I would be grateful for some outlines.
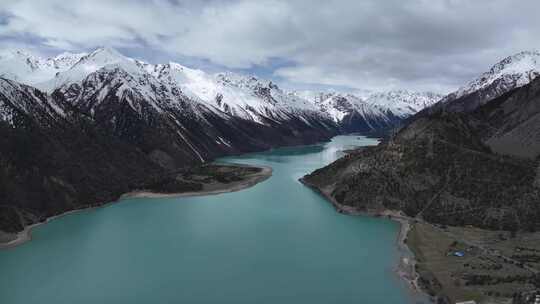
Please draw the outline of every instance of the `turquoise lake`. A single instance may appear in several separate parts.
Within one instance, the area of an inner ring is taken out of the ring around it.
[[[310,146],[277,149],[267,152],[224,158],[219,161],[271,166],[274,170],[271,178],[251,188],[237,192],[210,196],[150,199],[146,198],[127,199],[105,207],[76,213],[52,221],[33,230],[33,240],[18,247],[0,251],[0,303],[4,304],[159,303],[375,303],[379,304],[416,303],[424,300],[412,291],[394,272],[400,256],[396,243],[399,225],[389,220],[340,214],[323,198],[297,181],[300,177],[335,160],[342,155],[342,150],[356,146],[377,144],[375,140],[357,136],[338,136],[328,143]]]

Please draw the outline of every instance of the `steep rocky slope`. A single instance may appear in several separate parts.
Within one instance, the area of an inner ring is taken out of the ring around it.
[[[502,154],[512,155],[527,158],[537,158],[540,153],[540,79],[536,79],[531,83],[519,89],[515,89],[488,103],[474,112],[476,118],[487,123],[480,132],[483,141],[495,152]]]
[[[141,182],[145,178],[161,172],[160,168],[138,149],[108,136],[98,128],[93,127],[91,123],[83,117],[68,120],[64,113],[44,94],[33,88],[21,85],[9,80],[0,79],[0,203],[0,230],[10,232],[21,231],[25,225],[40,221],[49,216],[84,206],[111,201]]]

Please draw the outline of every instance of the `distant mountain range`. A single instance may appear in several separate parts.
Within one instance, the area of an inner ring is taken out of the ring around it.
[[[367,133],[381,131],[386,131],[399,126],[403,120],[423,109],[434,104],[444,96],[435,93],[425,92],[420,93],[401,90],[399,91],[377,92],[368,92],[361,94],[325,92],[302,91],[291,93],[294,95],[310,101],[323,113],[330,116],[340,127],[345,132],[360,132]]]
[[[263,124],[265,120],[281,121],[286,120],[293,116],[302,119],[314,119],[324,122],[330,119],[341,132],[371,132],[384,130],[398,126],[401,120],[440,100],[442,96],[432,93],[417,93],[402,91],[374,93],[366,95],[319,92],[286,92],[270,81],[228,72],[213,74],[209,74],[201,70],[191,69],[174,62],[154,65],[127,57],[110,48],[99,48],[93,52],[76,54],[67,53],[51,58],[41,58],[19,50],[9,50],[0,52],[0,77],[33,86],[45,92],[51,93],[65,92],[70,85],[83,83],[92,74],[97,73],[103,75],[121,71],[125,73],[116,78],[116,83],[123,81],[122,76],[137,80],[140,84],[130,83],[129,87],[142,94],[145,99],[161,100],[164,96],[154,96],[157,92],[148,89],[140,80],[145,80],[151,86],[162,86],[163,90],[180,92],[183,98],[219,114],[220,113]]]

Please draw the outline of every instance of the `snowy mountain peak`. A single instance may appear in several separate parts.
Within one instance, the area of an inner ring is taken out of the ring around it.
[[[225,85],[233,86],[241,88],[248,88],[253,89],[262,87],[266,87],[274,89],[279,89],[277,85],[273,84],[272,81],[262,80],[252,75],[244,75],[232,72],[222,72],[215,75],[215,78],[221,83]]]
[[[48,62],[58,69],[67,69],[74,65],[75,64],[82,58],[88,55],[87,53],[75,53],[65,52],[58,55],[53,58],[48,58]]]
[[[448,95],[446,101],[457,99],[468,94],[494,86],[491,91],[486,93],[480,104],[490,99],[498,97],[503,93],[513,89],[527,84],[540,75],[540,51],[532,50],[534,51],[524,51],[505,58],[493,66],[489,71],[484,73],[477,78],[455,92]]]
[[[495,74],[503,72],[506,73],[521,73],[536,69],[540,66],[540,51],[534,50],[530,51],[523,51],[512,56],[507,57],[499,62],[493,66],[487,74]]]
[[[111,48],[102,47],[97,49],[89,54],[81,58],[72,68],[73,69],[80,65],[84,65],[90,68],[95,67],[95,71],[96,70],[109,64],[113,64],[121,62],[127,62],[136,63],[133,59],[127,57],[121,54],[117,51]]]
[[[73,83],[79,82],[86,78],[88,75],[108,66],[114,66],[134,75],[138,75],[144,72],[143,68],[136,61],[121,54],[117,51],[111,48],[102,47],[97,49],[89,54],[83,56],[76,62],[72,57],[65,61],[75,61],[73,65],[64,71],[55,74],[54,78],[48,80],[40,83],[34,84],[39,88],[50,92],[59,87]]]
[[[393,91],[374,93],[365,98],[367,103],[390,109],[400,116],[411,115],[421,110],[426,107],[430,106],[440,100],[444,96],[431,92],[413,92],[405,90],[393,90]]]
[[[82,57],[87,54],[82,54],[64,53],[55,57],[49,58],[44,58],[33,54],[27,51],[15,49],[16,50],[4,50],[0,51],[0,76],[27,84],[32,85],[51,79],[56,73],[64,71],[68,69]]]
[[[438,94],[430,92],[412,92],[404,90],[394,90],[396,91],[379,92],[341,93],[330,91],[322,92],[304,91],[294,92],[295,95],[311,101],[320,107],[322,111],[330,114],[334,120],[338,122],[344,119],[348,115],[356,111],[365,115],[389,115],[402,118],[412,115],[426,107],[431,105],[440,100],[442,96]]]
[[[330,92],[285,92],[270,80],[261,79],[255,76],[228,72],[213,74],[187,67],[175,62],[163,64],[152,64],[136,60],[125,56],[113,48],[101,47],[87,54],[62,53],[54,58],[42,59],[21,51],[15,51],[5,55],[0,54],[0,72],[13,71],[9,73],[0,75],[32,85],[49,92],[57,90],[75,104],[91,99],[91,103],[84,106],[90,113],[102,102],[114,96],[129,103],[137,112],[141,111],[142,100],[159,112],[162,107],[174,107],[180,104],[191,104],[208,109],[219,115],[232,116],[262,124],[273,122],[283,122],[294,118],[306,121],[334,121],[337,125],[348,119],[348,131],[375,129],[381,127],[387,128],[390,122],[412,114],[430,103],[435,97],[402,91],[390,92],[377,95],[370,92],[346,93]],[[27,75],[39,75],[31,80]],[[357,124],[363,125],[361,129],[355,128]]]
[[[115,49],[110,47],[99,47],[89,54],[89,57],[97,56],[110,57],[123,57],[128,58],[122,54]]]
[[[190,68],[189,68],[182,65],[176,62],[174,62],[170,61],[168,64],[164,65],[173,70],[183,71],[188,70],[195,70]]]

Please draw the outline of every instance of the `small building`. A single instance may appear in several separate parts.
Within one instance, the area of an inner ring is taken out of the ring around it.
[[[457,251],[453,253],[454,256],[459,257],[464,257],[465,255],[465,253],[461,251]]]

